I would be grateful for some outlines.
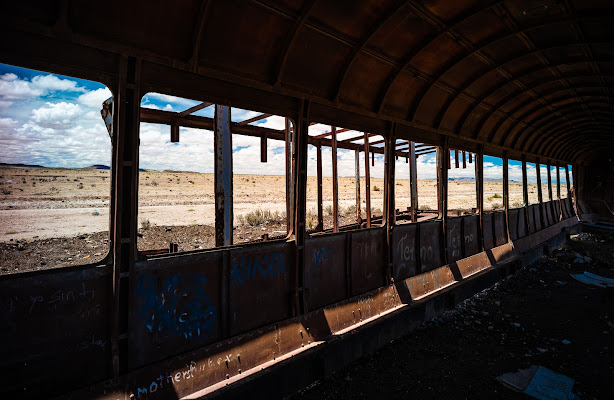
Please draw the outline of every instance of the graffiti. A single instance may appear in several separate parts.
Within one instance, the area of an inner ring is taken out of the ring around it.
[[[137,388],[136,398],[147,398],[147,394],[152,394],[167,387],[172,388],[175,383],[193,378],[197,368],[196,361],[192,361],[188,364],[186,364],[185,369],[179,371],[169,372],[165,372],[150,381],[148,385]],[[130,397],[135,397],[134,394]]]
[[[397,245],[396,252],[398,256],[397,261],[397,268],[395,268],[395,278],[396,280],[400,279],[405,276],[406,273],[410,273],[414,270],[413,266],[415,262],[415,253],[414,238],[408,239],[410,234],[404,234],[399,240]]]
[[[313,255],[313,260],[315,267],[319,267],[324,264],[326,264],[329,260],[329,259],[332,254],[332,248],[330,247],[324,247],[319,249],[315,249]]]
[[[274,277],[285,271],[286,271],[285,260],[285,254],[281,253],[271,253],[273,254],[263,256],[259,258],[255,258],[248,260],[247,256],[241,256],[240,261],[233,259],[230,281],[231,285],[241,285],[246,281],[256,279],[258,276],[267,277],[265,276]]]
[[[461,240],[460,236],[457,234],[458,228],[457,226],[453,226],[449,233],[450,243],[451,257],[454,259],[459,258],[461,254],[460,255]]]
[[[212,333],[217,314],[205,292],[206,279],[203,275],[195,274],[179,274],[163,278],[163,283],[159,290],[153,277],[146,275],[140,275],[137,285],[137,294],[144,302],[139,312],[149,333],[161,333],[182,335],[187,339],[200,336],[207,337]]]

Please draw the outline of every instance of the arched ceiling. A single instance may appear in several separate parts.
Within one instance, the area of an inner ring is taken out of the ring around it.
[[[297,99],[307,99],[320,104],[473,143],[486,143],[500,148],[570,162],[586,162],[614,151],[614,2],[610,0],[433,0],[411,1],[389,0],[237,0],[129,1],[110,0],[105,3],[49,0],[36,5],[32,2],[15,2],[5,7],[5,36],[18,44],[4,46],[8,61],[39,57],[53,61],[51,69],[67,64],[77,71],[92,66],[77,56],[60,58],[52,54],[62,54],[64,43],[74,43],[110,54],[134,56],[161,65]],[[33,46],[39,36],[44,46]],[[20,42],[26,47],[18,58]]]

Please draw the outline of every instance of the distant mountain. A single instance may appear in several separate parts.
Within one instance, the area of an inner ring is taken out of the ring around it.
[[[97,165],[93,165],[86,167],[81,168],[81,169],[86,170],[110,170],[110,167],[105,165],[95,164]]]
[[[469,177],[461,177],[459,178],[450,178],[447,180],[452,181],[473,181],[476,179]]]
[[[16,164],[0,163],[0,167],[9,168],[45,168],[45,167],[38,165],[17,164]]]

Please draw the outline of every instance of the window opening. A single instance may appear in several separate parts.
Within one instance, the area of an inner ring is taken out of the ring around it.
[[[501,210],[504,208],[503,197],[503,162],[502,158],[484,155],[483,160],[483,174],[484,180],[483,184],[484,200],[484,210],[487,211]]]
[[[101,83],[0,64],[0,198],[0,274],[7,274],[88,264],[102,261],[109,252],[109,225],[111,166],[111,138],[101,114],[103,103],[112,96],[110,90]]]
[[[454,149],[450,151],[450,168],[448,172],[448,215],[464,215],[478,212],[477,211],[476,184],[475,177],[475,168],[473,164],[474,154],[464,151]]]

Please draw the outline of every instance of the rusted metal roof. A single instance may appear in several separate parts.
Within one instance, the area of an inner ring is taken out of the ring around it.
[[[225,104],[246,105],[257,110],[291,116],[298,114],[300,100],[310,99],[312,116],[321,122],[383,134],[389,121],[398,123],[398,138],[451,136],[451,144],[471,151],[472,144],[484,144],[491,150],[583,164],[614,150],[612,87],[614,83],[614,2],[607,0],[510,0],[506,1],[450,0],[401,1],[397,0],[275,0],[143,1],[71,2],[61,0],[40,2],[14,2],[5,5],[0,61],[102,81],[113,86],[122,56],[135,57],[141,65],[141,90],[157,90]]]

